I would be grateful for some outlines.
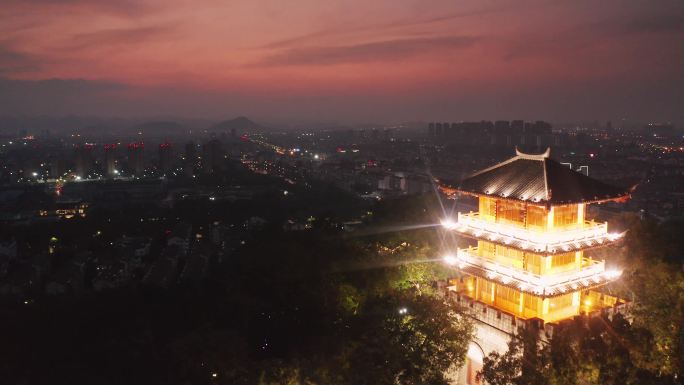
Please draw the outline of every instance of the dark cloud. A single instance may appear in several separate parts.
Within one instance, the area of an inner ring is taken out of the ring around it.
[[[0,42],[0,74],[6,74],[13,73],[13,74],[37,70],[40,68],[40,63],[44,61],[34,55],[23,52],[14,48],[10,45],[6,43]]]
[[[51,115],[105,113],[104,107],[113,102],[116,92],[125,90],[126,86],[121,84],[77,79],[70,80],[60,79],[32,80],[15,80],[0,77],[0,114],[46,114]]]
[[[466,18],[482,16],[488,15],[496,13],[505,12],[514,8],[511,6],[500,6],[497,8],[490,8],[480,9],[462,12],[451,13],[429,18],[414,20],[413,19],[405,20],[386,25],[386,27],[399,27],[423,25],[452,21]]]
[[[1,2],[6,9],[21,9],[25,10],[36,9],[44,10],[51,9],[62,11],[93,12],[110,14],[118,16],[135,17],[148,13],[154,8],[142,1],[136,0],[5,0]]]
[[[650,15],[643,15],[639,17],[623,23],[619,27],[620,31],[636,33],[684,33],[684,7],[678,11],[671,12],[673,13]]]
[[[669,13],[646,12],[628,19],[614,17],[592,22],[578,24],[573,27],[562,30],[558,30],[530,38],[507,42],[507,53],[502,57],[506,60],[511,60],[530,57],[548,57],[553,54],[565,58],[579,58],[586,52],[590,51],[604,40],[615,40],[620,41],[622,45],[632,43],[637,37],[650,34],[660,34],[664,37],[668,35],[675,36],[682,35],[681,45],[674,45],[662,44],[662,51],[670,51],[675,53],[684,49],[684,7]],[[654,41],[653,44],[658,44],[662,41]]]
[[[173,30],[170,26],[148,26],[150,27],[128,28],[104,29],[93,32],[80,34],[73,36],[67,44],[63,48],[69,50],[78,50],[95,47],[105,47],[110,48],[122,45],[130,46],[136,44],[141,44],[153,39],[168,39],[172,37],[170,34]]]
[[[322,30],[298,36],[274,41],[260,47],[269,49],[286,48],[309,42],[325,37],[343,35],[353,33],[390,30],[396,28],[402,28],[414,26],[428,25],[438,23],[452,21],[469,17],[485,15],[504,11],[508,8],[502,7],[497,9],[483,9],[464,12],[458,12],[429,18],[400,20],[382,24],[377,24],[353,28],[350,30],[348,26],[341,27]]]
[[[429,37],[398,39],[344,46],[294,48],[285,50],[265,58],[257,64],[267,66],[306,65],[328,65],[363,62],[395,60],[426,53],[441,51],[446,53],[451,50],[469,47],[476,43],[480,38],[472,36],[442,36],[440,37]]]

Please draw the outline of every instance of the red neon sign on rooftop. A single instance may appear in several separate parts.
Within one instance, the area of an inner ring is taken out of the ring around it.
[[[126,146],[130,149],[140,148],[144,148],[144,142],[134,142],[127,145],[129,146]]]

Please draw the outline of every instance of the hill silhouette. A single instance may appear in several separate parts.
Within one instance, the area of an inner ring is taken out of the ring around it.
[[[248,131],[252,131],[263,128],[260,125],[243,116],[232,119],[223,121],[222,121],[214,125],[209,128],[210,131],[214,131],[225,132],[233,130],[233,129],[239,132]]]

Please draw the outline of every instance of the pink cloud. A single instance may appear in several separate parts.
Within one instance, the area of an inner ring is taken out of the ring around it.
[[[368,95],[418,106],[417,99],[430,100],[429,95],[441,95],[439,100],[494,99],[493,93],[530,93],[542,89],[565,101],[564,90],[576,89],[578,83],[611,86],[627,82],[658,85],[666,95],[682,80],[684,63],[684,4],[675,0],[667,0],[647,6],[639,0],[562,2],[530,0],[484,4],[478,0],[432,2],[430,7],[417,0],[327,2],[302,0],[285,3],[274,0],[224,2],[216,0],[197,2],[186,0],[150,1],[8,0],[0,11],[0,76],[11,79],[36,80],[56,78],[111,82],[128,86],[128,98],[159,88],[185,90],[189,94],[226,95],[233,94],[284,99]],[[671,102],[674,111],[678,98]]]

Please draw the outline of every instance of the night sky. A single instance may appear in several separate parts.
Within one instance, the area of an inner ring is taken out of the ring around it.
[[[584,120],[672,121],[684,123],[684,0],[485,1],[481,0],[342,0],[161,1],[3,0],[0,9],[0,114],[121,116],[126,117],[168,116],[220,118],[244,114],[257,119],[281,121],[397,122],[405,120],[540,119],[561,122]]]

